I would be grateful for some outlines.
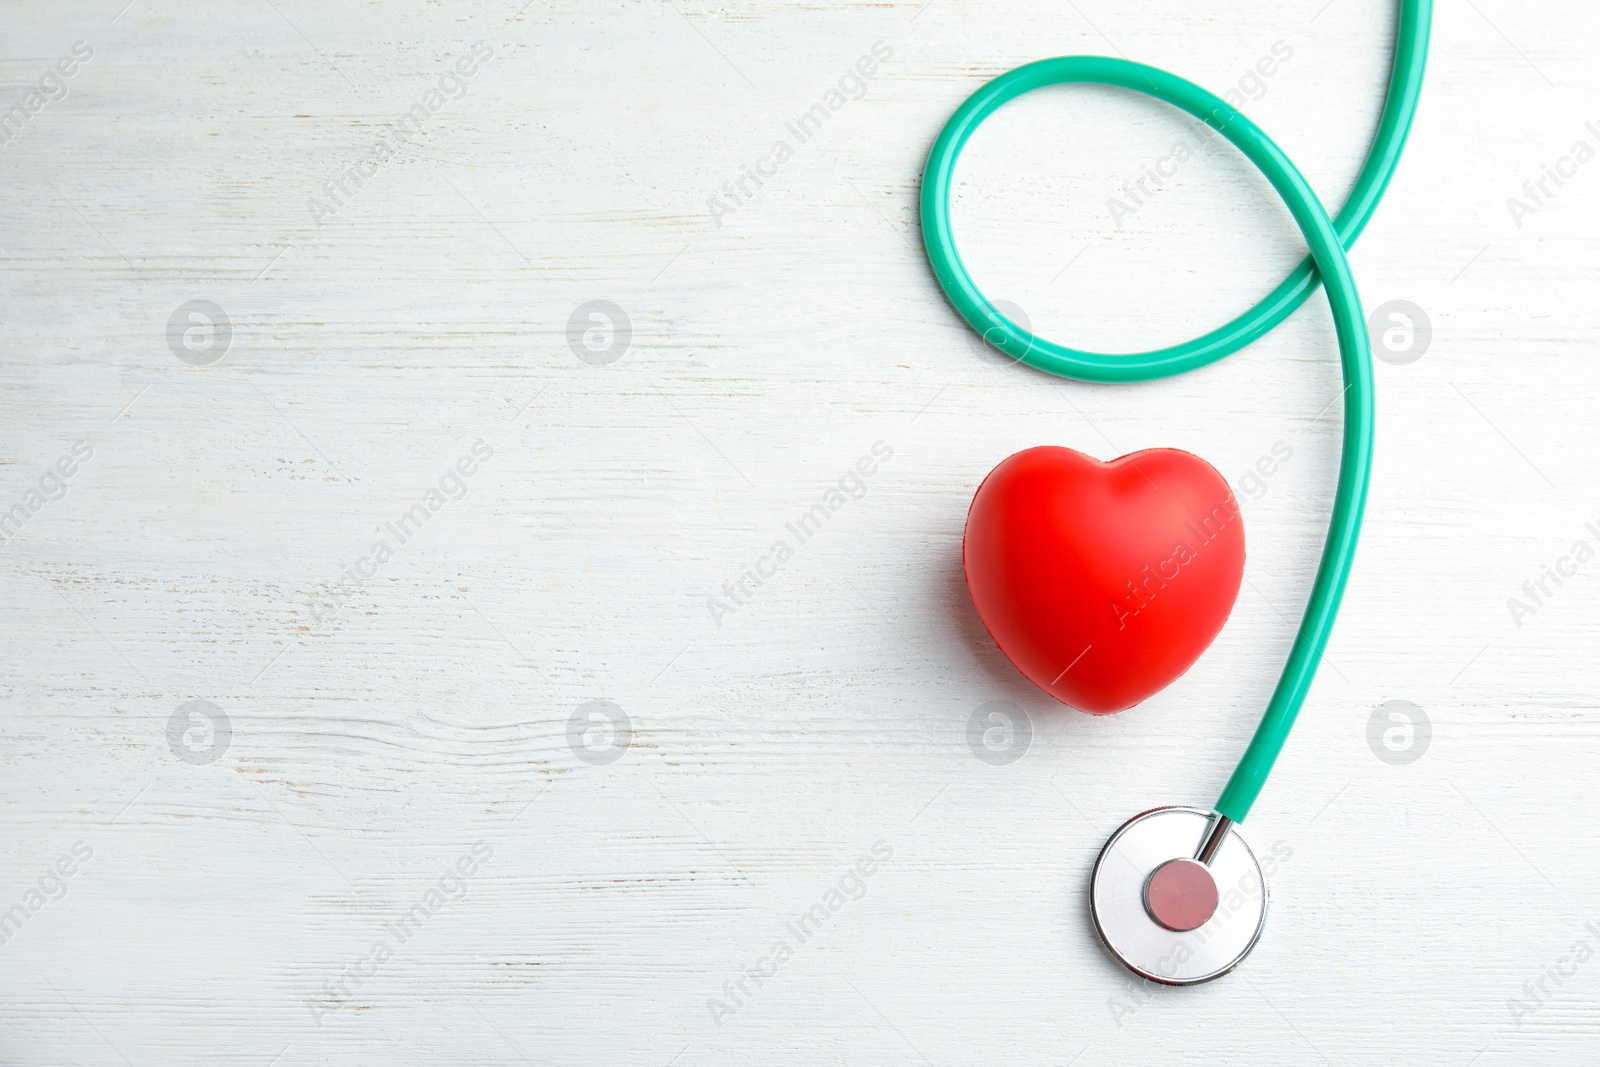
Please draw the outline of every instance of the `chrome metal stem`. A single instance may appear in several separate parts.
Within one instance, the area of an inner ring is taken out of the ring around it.
[[[1218,813],[1214,817],[1209,829],[1194,857],[1199,862],[1209,866],[1233,825],[1232,820]]]

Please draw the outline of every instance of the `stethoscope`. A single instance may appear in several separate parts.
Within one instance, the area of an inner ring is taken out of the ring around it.
[[[1230,972],[1258,943],[1268,910],[1268,888],[1259,860],[1239,831],[1287,739],[1327,644],[1353,560],[1368,487],[1373,441],[1372,374],[1368,336],[1346,252],[1371,218],[1397,166],[1421,91],[1431,19],[1431,0],[1401,0],[1392,73],[1376,137],[1345,206],[1331,220],[1310,185],[1283,151],[1244,114],[1203,88],[1168,72],[1127,60],[1095,56],[1058,57],[1021,66],[985,84],[956,111],[934,143],[922,183],[921,224],[928,257],[942,290],[960,315],[994,347],[1028,366],[1065,378],[1096,382],[1137,382],[1176,375],[1224,358],[1267,333],[1302,305],[1320,283],[1327,293],[1340,351],[1345,410],[1341,461],[1330,526],[1306,611],[1263,719],[1213,810],[1181,806],[1160,807],[1137,815],[1116,829],[1100,853],[1091,873],[1090,908],[1097,935],[1113,956],[1143,978],[1175,986],[1203,982]],[[1036,336],[1004,315],[978,288],[957,253],[950,222],[951,181],[960,151],[983,120],[1013,98],[1037,88],[1068,83],[1096,83],[1134,90],[1173,105],[1221,133],[1259,169],[1284,200],[1310,248],[1310,256],[1257,305],[1225,325],[1183,344],[1139,354],[1108,354],[1073,349]]]

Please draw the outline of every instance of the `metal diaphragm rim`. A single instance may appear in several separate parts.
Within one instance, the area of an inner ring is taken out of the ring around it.
[[[1097,936],[1112,957],[1143,978],[1167,985],[1191,985],[1213,980],[1233,970],[1254,948],[1264,928],[1269,901],[1266,879],[1254,854],[1236,827],[1231,827],[1210,865],[1221,896],[1213,918],[1195,930],[1179,933],[1160,926],[1147,912],[1143,896],[1145,881],[1158,866],[1174,858],[1194,856],[1214,816],[1210,811],[1181,806],[1169,806],[1148,810],[1128,820],[1112,834],[1098,856],[1091,875],[1090,909]]]

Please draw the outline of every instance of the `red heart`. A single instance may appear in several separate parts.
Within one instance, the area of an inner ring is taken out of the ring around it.
[[[1106,463],[1067,448],[1044,445],[1014,454],[998,465],[978,488],[969,511],[963,546],[965,578],[977,612],[999,648],[1030,681],[1064,704],[1098,715],[1124,710],[1160,691],[1188,670],[1219,633],[1236,599],[1242,579],[1245,550],[1242,516],[1225,479],[1203,459],[1178,449],[1146,449]]]

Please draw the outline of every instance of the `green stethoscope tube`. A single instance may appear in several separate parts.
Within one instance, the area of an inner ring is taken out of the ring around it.
[[[1025,364],[1062,377],[1103,382],[1145,381],[1182,373],[1221,359],[1262,336],[1299,307],[1320,282],[1327,292],[1340,351],[1345,410],[1341,465],[1329,530],[1309,601],[1282,673],[1261,722],[1215,808],[1236,824],[1247,816],[1289,734],[1328,641],[1354,557],[1369,482],[1374,420],[1370,350],[1360,302],[1345,252],[1369,221],[1397,166],[1420,96],[1431,18],[1431,0],[1402,0],[1389,91],[1375,140],[1350,197],[1336,219],[1330,219],[1308,182],[1281,149],[1250,119],[1212,93],[1174,74],[1126,60],[1091,56],[1060,57],[1028,64],[992,80],[971,96],[949,120],[933,146],[922,184],[921,221],[928,257],[943,291],[961,316],[992,345]],[[1262,301],[1230,323],[1185,343],[1147,353],[1113,354],[1076,350],[1036,336],[1005,317],[977,287],[959,256],[952,233],[949,208],[954,166],[967,140],[988,115],[1020,94],[1050,85],[1087,82],[1116,86],[1153,96],[1190,114],[1223,135],[1265,175],[1288,206],[1312,254]]]

